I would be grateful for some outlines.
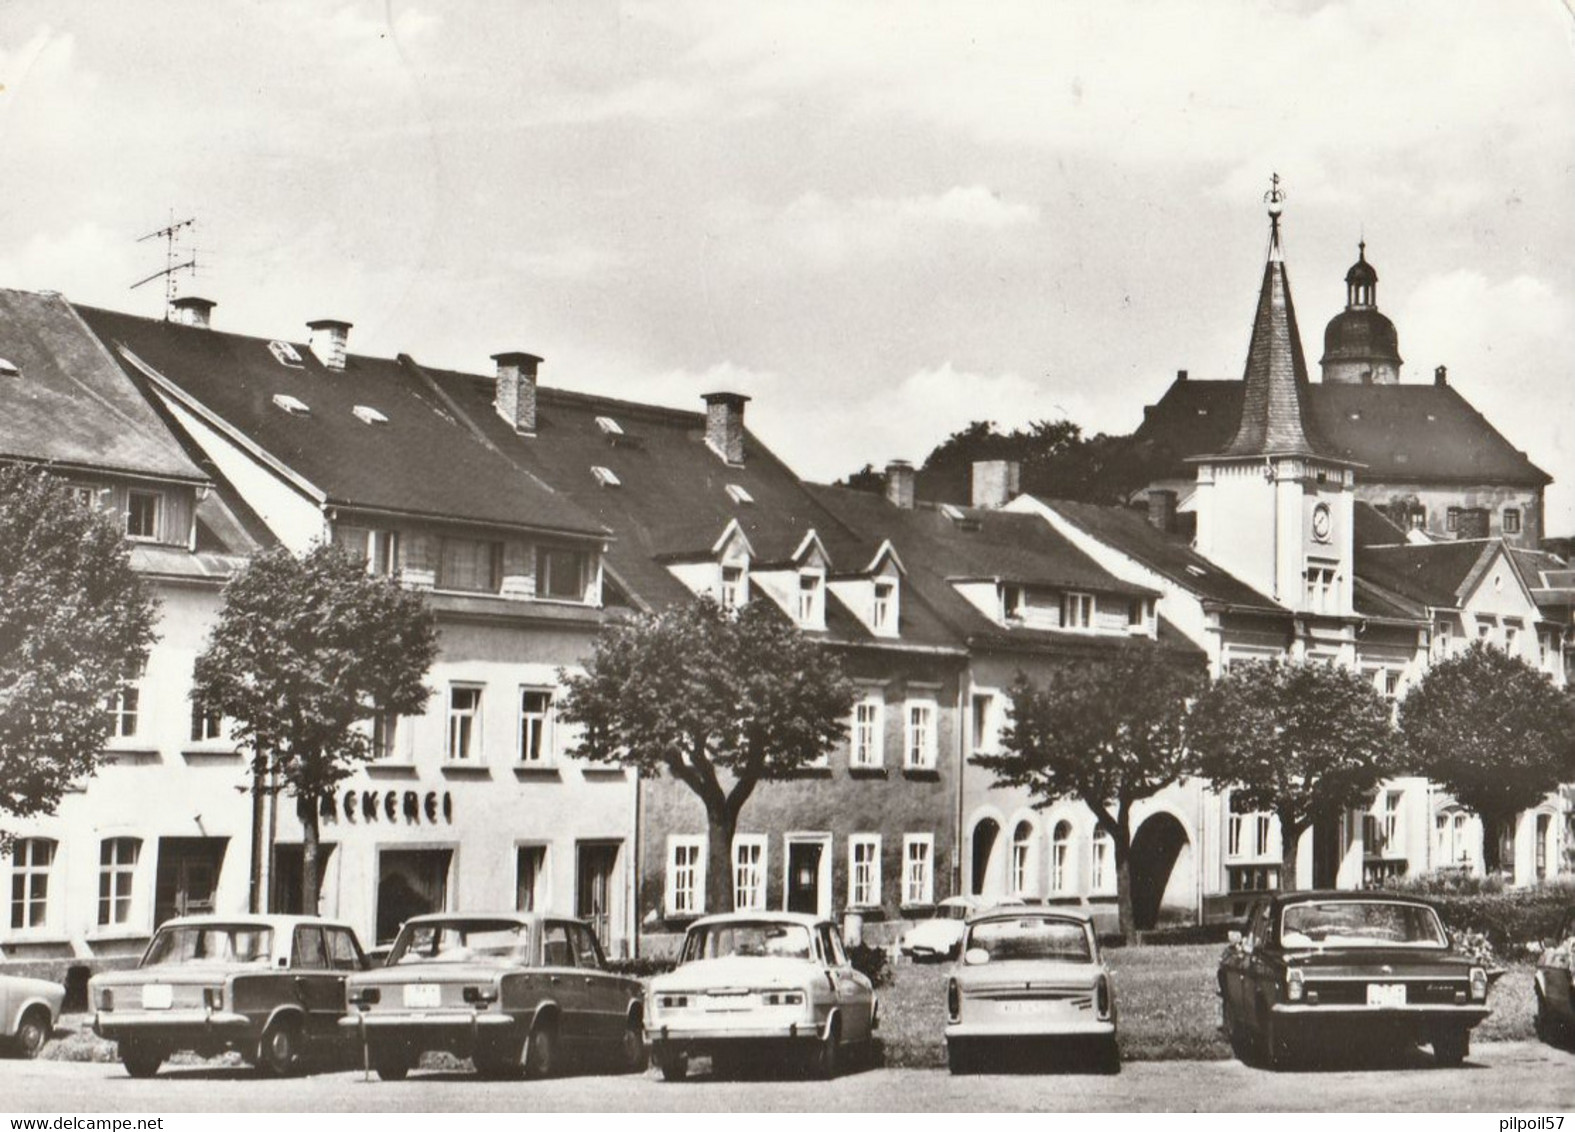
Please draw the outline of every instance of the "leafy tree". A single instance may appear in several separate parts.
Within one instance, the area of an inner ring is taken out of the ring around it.
[[[156,606],[131,566],[123,534],[104,514],[75,500],[60,479],[34,468],[0,467],[0,812],[22,817],[53,812],[69,784],[95,772],[111,725],[104,702],[143,666],[155,635]]]
[[[1505,824],[1575,774],[1575,699],[1520,659],[1477,640],[1468,650],[1434,664],[1400,704],[1400,723],[1416,772],[1432,778],[1482,819],[1484,865],[1490,873],[1500,868],[1499,835]]]
[[[765,600],[752,602],[735,613],[705,598],[606,628],[598,639],[584,675],[562,675],[567,691],[560,718],[584,726],[584,739],[575,753],[586,758],[635,766],[643,777],[666,772],[692,790],[704,805],[708,826],[706,907],[711,910],[732,909],[731,847],[741,810],[761,782],[782,778],[816,760],[845,735],[854,692],[833,655],[797,630]]]
[[[368,575],[364,564],[332,546],[319,545],[299,557],[282,548],[260,554],[226,586],[220,618],[196,664],[193,698],[233,721],[232,732],[239,743],[271,762],[285,791],[298,800],[303,829],[303,908],[315,911],[319,890],[319,807],[324,797],[374,753],[366,723],[378,714],[405,715],[420,713],[432,692],[422,682],[438,650],[435,618],[420,595],[391,578]]]
[[[1189,739],[1198,773],[1220,787],[1232,787],[1248,808],[1273,812],[1279,818],[1282,842],[1282,885],[1294,888],[1300,837],[1308,828],[1370,801],[1379,782],[1397,771],[1397,740],[1389,705],[1367,680],[1344,666],[1314,662],[1272,662],[1240,664],[1211,686],[1195,704],[1189,722]]]
[[[1189,768],[1184,738],[1187,702],[1200,691],[1206,677],[1202,667],[1183,663],[1156,642],[1126,642],[1110,659],[1053,669],[1040,687],[1020,673],[1010,692],[1010,720],[1001,737],[1002,753],[975,755],[972,762],[994,773],[996,786],[1027,788],[1040,810],[1062,798],[1079,798],[1094,812],[1098,826],[1110,835],[1114,847],[1121,932],[1130,941],[1136,941],[1130,862],[1133,806],[1182,778]]]

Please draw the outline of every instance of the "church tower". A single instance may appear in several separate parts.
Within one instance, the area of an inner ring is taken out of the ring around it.
[[[1398,349],[1396,329],[1391,321],[1378,310],[1376,300],[1377,272],[1365,259],[1365,240],[1359,243],[1359,259],[1346,273],[1347,303],[1345,310],[1334,317],[1326,326],[1324,354],[1321,360],[1322,380],[1327,383],[1370,384],[1397,384],[1402,361]]]
[[[1283,256],[1280,227],[1284,196],[1277,174],[1266,197],[1270,222],[1269,249],[1246,360],[1241,418],[1233,440],[1219,454],[1194,458],[1197,468],[1197,550],[1287,609],[1317,617],[1348,618],[1352,615],[1352,532],[1354,512],[1354,465],[1340,457],[1321,435],[1311,411],[1308,376]]]

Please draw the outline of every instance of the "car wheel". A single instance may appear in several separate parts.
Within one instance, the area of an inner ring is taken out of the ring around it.
[[[1099,1072],[1106,1075],[1115,1075],[1121,1072],[1121,1057],[1118,1039],[1113,1035],[1101,1041],[1097,1054],[1096,1066]]]
[[[482,1045],[472,1053],[472,1061],[478,1075],[493,1079],[502,1079],[518,1076],[521,1071],[521,1047],[517,1044],[511,1046],[507,1043]]]
[[[1439,1029],[1433,1033],[1431,1043],[1436,1063],[1441,1066],[1452,1067],[1460,1065],[1469,1053],[1470,1031],[1462,1028]]]
[[[401,1050],[380,1052],[374,1056],[372,1061],[373,1067],[379,1078],[386,1081],[400,1081],[406,1078],[413,1067],[414,1059],[409,1053]]]
[[[556,1071],[558,1058],[558,1037],[555,1025],[548,1020],[537,1024],[532,1030],[525,1045],[524,1070],[527,1077],[537,1079],[549,1077]]]
[[[825,1036],[815,1047],[811,1057],[811,1076],[818,1080],[833,1080],[838,1073],[840,1058],[840,1023],[834,1020],[828,1028]]]
[[[970,1050],[959,1040],[947,1041],[947,1059],[949,1072],[954,1075],[959,1075],[971,1072],[973,1061]]]
[[[664,1047],[657,1050],[655,1056],[662,1077],[669,1082],[683,1081],[687,1078],[689,1065],[688,1055],[683,1051]]]
[[[150,1078],[156,1075],[164,1059],[163,1052],[155,1048],[137,1043],[121,1041],[119,1051],[120,1059],[131,1078]]]
[[[625,1028],[620,1049],[620,1064],[623,1071],[629,1073],[643,1073],[648,1066],[648,1057],[641,1023],[636,1019],[631,1019]]]
[[[282,1018],[269,1025],[260,1039],[256,1061],[258,1068],[266,1074],[280,1077],[293,1075],[299,1071],[301,1056],[301,1022],[295,1018]]]
[[[13,1049],[18,1057],[25,1059],[33,1059],[39,1056],[50,1035],[51,1025],[48,1013],[39,1007],[30,1010],[23,1016],[14,1039]]]

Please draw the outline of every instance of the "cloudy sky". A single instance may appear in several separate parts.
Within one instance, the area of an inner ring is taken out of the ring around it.
[[[184,3],[5,0],[0,15],[0,286],[59,289],[77,300],[158,315],[163,293],[127,285],[162,266],[162,248],[135,239],[171,217],[195,216],[200,275],[181,287],[217,300],[222,328],[298,339],[311,317],[353,320],[352,349],[486,371],[490,353],[523,348],[545,356],[547,383],[690,407],[711,388],[751,393],[751,427],[804,474],[825,479],[893,457],[917,458],[967,420],[1069,416],[1091,430],[1130,431],[1180,367],[1198,377],[1239,378],[1266,241],[1261,193],[1276,169],[1287,187],[1286,252],[1307,348],[1315,359],[1361,234],[1380,273],[1379,304],[1398,324],[1407,380],[1428,380],[1437,363],[1481,410],[1560,482],[1551,492],[1549,533],[1575,534],[1575,96],[1570,9],[1554,0],[1393,3],[832,3],[230,0]]]

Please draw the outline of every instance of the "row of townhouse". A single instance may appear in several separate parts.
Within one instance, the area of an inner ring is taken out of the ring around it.
[[[1255,318],[1235,433],[1198,461],[1183,516],[1170,485],[1150,492],[1147,513],[1017,494],[1015,468],[996,460],[974,466],[970,506],[918,500],[914,468],[894,461],[878,494],[804,483],[745,427],[746,397],[716,392],[692,413],[541,386],[539,357],[510,350],[479,375],[349,352],[349,323],[318,319],[300,342],[216,330],[211,301],[184,297],[165,321],[72,305],[59,296],[0,292],[0,458],[47,463],[84,485],[83,502],[116,516],[163,607],[154,655],[112,704],[109,763],[53,816],[18,824],[0,936],[3,957],[80,966],[126,959],[168,914],[260,904],[300,910],[301,824],[289,799],[274,801],[255,851],[248,764],[217,719],[190,700],[192,664],[218,612],[222,583],[258,546],[333,541],[428,595],[442,641],[424,714],[374,722],[376,756],[320,807],[327,856],[321,908],[382,943],[408,915],[439,908],[551,908],[591,919],[611,952],[629,952],[703,912],[706,868],[730,870],[736,905],[858,915],[881,940],[949,894],[1113,896],[1114,850],[1084,805],[999,789],[969,758],[997,746],[1013,680],[1092,660],[1137,635],[1217,674],[1244,660],[1305,655],[1355,666],[1396,698],[1438,657],[1483,636],[1564,680],[1574,579],[1558,558],[1492,538],[1434,542],[1357,499],[1364,467],[1328,440],[1304,405],[1308,384],[1276,237]],[[702,808],[683,785],[569,757],[576,737],[555,718],[563,670],[574,671],[607,621],[704,594],[726,604],[768,600],[837,658],[859,688],[846,742],[816,765],[755,792],[725,861],[709,861]],[[1138,809],[1132,865],[1139,924],[1239,915],[1249,894],[1286,883],[1355,886],[1441,867],[1481,867],[1477,822],[1425,781],[1386,782],[1369,808],[1310,832],[1299,878],[1280,878],[1276,822],[1197,780],[1171,787]],[[1506,834],[1517,884],[1559,872],[1570,845],[1567,801],[1553,795]]]

